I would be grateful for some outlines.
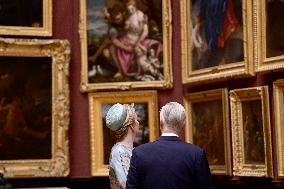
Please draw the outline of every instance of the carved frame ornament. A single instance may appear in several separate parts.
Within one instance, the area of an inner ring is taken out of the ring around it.
[[[231,118],[232,139],[233,153],[233,175],[238,176],[270,177],[273,178],[272,146],[271,141],[271,137],[270,118],[268,89],[267,85],[262,87],[247,88],[241,89],[236,89],[229,92],[230,96]],[[255,116],[259,118],[257,122],[255,118],[254,114],[259,107],[251,111],[245,111],[243,108],[253,102],[258,103],[261,107],[259,111],[261,115]],[[257,137],[257,140],[250,140],[250,136],[257,136],[258,133],[262,133],[261,137]],[[263,154],[263,156],[256,156],[252,157],[252,154]],[[257,144],[256,148],[252,147],[247,147],[253,144]],[[258,149],[260,153],[253,153],[253,148],[254,150]],[[244,119],[244,113],[247,116]],[[258,125],[257,123],[263,123]]]
[[[103,116],[103,105],[109,104],[122,103],[132,104],[130,103],[139,104],[147,104],[147,111],[148,123],[145,123],[149,131],[149,141],[146,142],[151,142],[158,138],[159,134],[158,117],[157,91],[137,91],[129,92],[123,91],[125,92],[105,92],[89,93],[89,110],[90,128],[90,132],[91,160],[91,172],[93,176],[109,176],[108,164],[104,159],[107,159],[107,162],[109,157],[104,158],[105,154],[104,155],[106,145],[104,143],[104,129]],[[107,142],[115,138],[106,138]],[[137,112],[138,118],[139,120],[139,115]],[[104,128],[108,131],[110,129]]]
[[[51,105],[52,103],[51,112],[51,159],[35,159],[3,160],[0,161],[0,172],[3,173],[5,177],[12,178],[41,177],[61,177],[69,175],[69,154],[68,147],[69,143],[68,136],[68,129],[70,121],[70,110],[69,87],[69,72],[70,50],[70,46],[68,40],[48,40],[26,39],[22,39],[0,38],[0,56],[15,57],[51,57],[52,62],[51,71],[52,69],[51,88]],[[35,148],[30,150],[36,150]]]

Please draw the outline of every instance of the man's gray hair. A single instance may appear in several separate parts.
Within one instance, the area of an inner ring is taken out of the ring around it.
[[[166,128],[174,131],[178,132],[182,129],[185,124],[186,115],[184,107],[180,104],[176,102],[169,102],[161,108],[160,113],[160,122],[162,122]]]

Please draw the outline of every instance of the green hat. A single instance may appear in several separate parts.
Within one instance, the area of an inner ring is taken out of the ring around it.
[[[127,116],[127,106],[123,105],[119,103],[115,103],[108,111],[106,117],[106,126],[113,131],[116,131],[122,127],[124,123]]]

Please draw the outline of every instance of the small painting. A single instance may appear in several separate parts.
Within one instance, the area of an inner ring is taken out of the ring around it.
[[[188,119],[186,127],[185,134],[187,142],[192,143],[200,147],[205,150],[207,157],[208,161],[212,174],[231,175],[231,163],[230,159],[231,155],[230,140],[230,129],[228,115],[228,93],[227,89],[218,89],[214,90],[190,93],[185,95],[185,101],[186,109],[188,113]]]
[[[134,108],[136,112],[140,127],[140,131],[136,137],[134,141],[134,147],[138,146],[142,144],[150,142],[154,140],[158,137],[159,133],[158,121],[157,108],[157,91],[144,91],[115,92],[103,92],[89,93],[90,124],[91,138],[92,166],[92,176],[105,176],[109,175],[108,166],[111,149],[116,142],[116,139],[113,132],[108,128],[106,126],[105,117],[110,107],[116,103],[127,104],[134,104]]]

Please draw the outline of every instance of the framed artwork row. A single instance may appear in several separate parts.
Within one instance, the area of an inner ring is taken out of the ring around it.
[[[131,0],[127,1],[113,0],[104,0],[100,1],[88,0],[80,0],[80,24],[79,29],[81,44],[81,61],[82,65],[81,74],[81,92],[120,89],[120,90],[146,88],[150,89],[155,88],[163,89],[172,87],[172,25],[171,4],[171,0],[151,0],[141,1]]]
[[[0,11],[1,16],[0,19],[0,35],[28,36],[52,36],[52,0],[29,0],[29,4],[24,0],[11,0],[7,1],[3,0],[0,3],[1,10]]]
[[[213,175],[217,175],[261,177],[267,177],[274,178],[273,166],[271,130],[270,120],[269,101],[268,86],[237,89],[228,91],[226,88],[197,92],[185,94],[184,99],[184,104],[188,114],[185,131],[185,140],[198,146],[204,149],[207,155],[209,166]],[[277,161],[277,178],[284,178],[283,156],[284,150],[284,142],[283,144],[284,132],[283,127],[284,121],[283,117],[284,113],[283,109],[284,99],[284,79],[274,81],[274,90],[275,130],[276,149],[275,154]]]
[[[243,77],[250,77],[256,74],[274,71],[280,71],[284,70],[284,39],[282,35],[284,31],[284,20],[282,16],[284,9],[284,2],[279,0],[261,0],[257,1],[251,0],[222,0],[214,2],[203,0],[181,0],[181,30],[182,38],[181,42],[182,58],[182,76],[184,84],[193,85]]]
[[[37,177],[54,177],[67,176],[69,172],[68,131],[70,117],[69,102],[69,86],[68,82],[70,54],[70,47],[68,42],[64,40],[41,40],[19,39],[0,38],[0,125],[0,171],[6,178]]]
[[[134,103],[134,107],[136,111],[140,125],[140,132],[136,138],[134,142],[134,147],[139,145],[145,143],[153,141],[159,137],[158,115],[157,92],[155,91],[131,91],[129,92],[103,92],[89,93],[89,109],[91,144],[91,174],[94,176],[108,176],[109,173],[108,168],[108,163],[111,150],[112,147],[115,143],[115,138],[110,130],[106,127],[105,118],[107,112],[112,105],[116,103],[127,104]]]

